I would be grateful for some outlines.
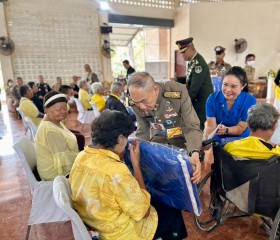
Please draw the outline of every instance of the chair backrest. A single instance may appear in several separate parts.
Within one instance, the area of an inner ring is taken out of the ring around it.
[[[26,122],[26,118],[25,120],[26,116],[23,111],[22,112],[18,106],[16,109],[16,110],[20,113],[24,126],[26,130],[30,128],[29,127],[27,123]]]
[[[96,118],[97,117],[101,114],[100,113],[96,104],[92,103],[90,103],[94,112]]]
[[[13,146],[14,150],[16,151],[23,164],[24,169],[26,173],[31,190],[33,191],[34,189],[39,183],[36,179],[32,171],[36,166],[37,162],[36,153],[34,145],[31,141],[30,139],[25,136],[22,136]]]
[[[74,98],[75,104],[76,102],[77,110],[79,113],[85,113],[86,111],[83,106],[80,100],[76,98]]]
[[[31,132],[31,139],[34,143],[36,133],[38,128],[38,126],[36,126],[30,118],[26,117],[25,116],[25,120],[27,124],[28,125]]]
[[[73,208],[73,203],[71,199],[71,190],[69,181],[63,176],[58,176],[54,179],[53,186],[53,196],[56,203],[58,207],[68,215],[71,220],[72,226],[72,228],[74,235],[75,240],[92,240],[92,239],[84,224],[81,219],[77,213]]]

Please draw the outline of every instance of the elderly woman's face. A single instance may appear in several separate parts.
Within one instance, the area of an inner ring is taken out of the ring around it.
[[[242,86],[240,79],[232,75],[227,75],[229,76],[225,76],[224,80],[223,78],[222,90],[223,94],[227,101],[228,100],[232,100],[234,101],[238,96],[241,92],[245,86]]]
[[[45,110],[48,117],[51,121],[58,122],[65,120],[67,116],[67,103],[63,102],[59,102],[50,107]]]

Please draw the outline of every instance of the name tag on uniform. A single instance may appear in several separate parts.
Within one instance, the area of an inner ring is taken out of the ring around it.
[[[166,130],[163,124],[159,123],[156,123],[150,122],[151,126],[154,131],[153,130],[154,135],[161,135],[166,136]]]
[[[174,127],[176,128],[171,128],[167,129],[167,138],[173,138],[177,137],[182,136],[182,128],[180,127]]]

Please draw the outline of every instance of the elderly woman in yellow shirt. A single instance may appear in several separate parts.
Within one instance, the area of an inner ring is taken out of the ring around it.
[[[96,82],[91,85],[91,89],[93,93],[93,96],[91,98],[91,102],[95,104],[97,107],[99,112],[101,112],[105,109],[105,105],[106,103],[104,98],[103,97],[104,93],[104,89],[101,83],[100,82]]]
[[[65,125],[61,122],[67,118],[67,100],[66,95],[55,91],[51,91],[45,95],[44,100],[45,116],[38,128],[35,138],[35,146],[37,158],[37,169],[41,179],[48,180],[53,180],[57,176],[61,175],[68,176],[78,152],[78,147],[77,140],[74,134],[64,126]]]
[[[161,237],[164,239],[182,239],[187,236],[180,210],[173,209],[159,204],[151,206],[151,196],[147,191],[144,182],[140,166],[140,153],[139,142],[135,140],[134,144],[130,144],[129,147],[134,174],[133,176],[126,165],[122,162],[119,156],[123,153],[128,141],[128,136],[133,132],[135,127],[133,121],[124,113],[117,111],[104,110],[101,114],[92,124],[92,144],[87,147],[77,157],[70,173],[70,181],[74,206],[83,221],[90,227],[100,232],[101,239],[120,240],[148,240]]]
[[[31,99],[33,98],[33,92],[31,88],[27,85],[22,85],[19,90],[21,97],[19,105],[19,109],[24,113],[26,117],[30,118],[30,120],[38,127],[41,122],[41,121],[44,116],[44,114],[39,112],[38,108],[36,106],[32,101]]]

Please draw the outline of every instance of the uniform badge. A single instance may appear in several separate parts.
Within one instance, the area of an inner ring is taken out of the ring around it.
[[[172,120],[168,119],[167,121],[166,119],[166,124],[171,125],[173,123]]]
[[[182,135],[182,128],[180,127],[177,127],[173,128],[167,129],[167,136],[168,138],[172,138],[177,137]]]
[[[200,73],[202,72],[202,67],[200,66],[196,66],[195,68],[195,72],[199,74]]]
[[[128,102],[129,106],[132,106],[136,104],[130,99]]]
[[[164,114],[164,117],[167,119],[175,117],[179,116],[178,115],[175,111],[174,113],[170,113]]]
[[[177,99],[181,99],[181,92],[164,92],[164,97],[168,98]]]

